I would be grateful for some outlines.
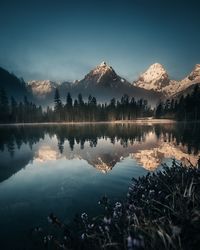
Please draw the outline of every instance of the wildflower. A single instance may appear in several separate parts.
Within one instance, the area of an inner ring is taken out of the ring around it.
[[[43,240],[44,244],[48,243],[47,242],[47,237],[45,236]]]
[[[117,209],[122,207],[122,204],[120,202],[116,202],[115,205],[116,210]]]
[[[102,234],[104,234],[104,232],[101,226],[99,226],[99,229]]]
[[[52,240],[53,236],[52,235],[48,235],[47,237],[48,241]]]
[[[118,217],[116,211],[114,211],[113,214],[113,218],[117,218]]]
[[[132,236],[131,238],[130,234],[127,238],[127,248],[130,250],[134,249],[133,248]]]
[[[172,237],[174,237],[178,236],[181,232],[181,228],[177,226],[171,226],[173,236],[172,234]]]
[[[109,228],[106,224],[105,229],[107,231],[109,231]]]
[[[84,221],[88,219],[88,215],[86,213],[82,213],[81,216],[82,220],[84,220]]]
[[[81,239],[84,240],[85,239],[87,235],[84,233],[81,235]]]
[[[91,229],[94,227],[94,224],[88,224],[88,228]]]
[[[106,224],[111,224],[111,218],[104,217],[103,222]]]

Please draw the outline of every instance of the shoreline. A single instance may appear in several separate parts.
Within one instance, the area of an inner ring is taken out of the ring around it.
[[[140,119],[130,120],[126,120],[108,121],[104,121],[78,122],[45,122],[21,123],[4,123],[6,124],[0,123],[0,127],[7,126],[25,126],[38,125],[36,126],[45,125],[84,125],[95,124],[93,125],[104,124],[142,124],[140,125],[147,124],[149,125],[154,124],[171,124],[176,123],[179,121],[168,119],[161,119],[139,118]]]

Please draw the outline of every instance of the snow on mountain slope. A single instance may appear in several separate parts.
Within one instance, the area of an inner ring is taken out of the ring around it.
[[[126,80],[118,76],[111,66],[109,66],[106,62],[102,62],[102,63],[89,72],[82,80],[78,82],[78,85],[84,85],[85,88],[98,86],[109,87],[118,87],[124,85],[122,84],[127,84],[131,85]]]
[[[161,64],[157,63],[151,65],[147,71],[141,75],[137,81],[133,82],[133,85],[142,88],[149,90],[153,90],[157,92],[163,93],[166,97],[171,97],[176,95],[181,92],[184,92],[187,88],[200,82],[200,64],[196,64],[195,68],[194,69],[187,77],[182,80],[178,81],[174,80],[170,80],[168,75],[166,71]]]
[[[166,71],[162,65],[158,63],[154,63],[156,64],[151,65],[139,78],[138,80],[134,82],[134,86],[147,89],[148,90],[153,90],[158,92],[162,92],[162,88],[168,85],[170,80]]]
[[[200,64],[196,64],[194,69],[190,74],[188,77],[188,79],[192,81],[197,80],[199,80],[200,76]]]
[[[163,87],[163,92],[168,96],[174,96],[179,94],[177,93],[183,93],[184,95],[184,91],[186,91],[189,87],[198,83],[200,83],[200,64],[196,64],[192,72],[186,77],[182,80],[178,81],[170,81],[170,84],[164,88]]]
[[[97,66],[93,69],[81,80],[76,81],[72,82],[65,82],[59,83],[48,80],[40,81],[34,80],[28,82],[28,87],[32,92],[35,98],[43,105],[47,105],[53,102],[53,96],[55,92],[55,88],[58,88],[62,100],[65,101],[66,99],[67,92],[69,92],[73,98],[76,98],[79,93],[81,93],[84,99],[87,100],[89,95],[95,96],[99,102],[108,102],[114,97],[119,100],[124,94],[128,94],[131,97],[138,99],[142,98],[148,101],[150,104],[155,106],[159,99],[161,98],[162,94],[157,92],[153,90],[148,90],[135,86],[134,86],[125,79],[117,74],[112,67],[105,62],[103,62]]]
[[[39,96],[39,97],[43,97],[49,94],[53,91],[54,91],[58,84],[58,83],[50,81],[51,80],[33,80],[28,82],[28,87],[30,87],[32,91],[33,94]]]

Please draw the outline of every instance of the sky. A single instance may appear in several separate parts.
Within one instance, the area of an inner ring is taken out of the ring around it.
[[[81,79],[94,67],[104,61],[113,67],[117,73],[131,82],[135,79],[153,63],[158,62],[163,64],[172,79],[182,79],[193,69],[195,64],[200,63],[200,19],[199,15],[200,1],[196,0],[103,0],[33,0],[12,0],[0,0],[0,66],[23,78],[27,81],[35,79],[39,80],[46,79],[62,81],[67,80],[71,81]]]

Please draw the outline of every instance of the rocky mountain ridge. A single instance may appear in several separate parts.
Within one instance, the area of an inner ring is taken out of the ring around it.
[[[170,80],[167,72],[161,64],[157,63],[156,63],[152,65],[138,78],[138,80],[133,82],[133,85],[137,87],[143,88],[149,90],[153,90],[157,92],[163,93],[163,94],[166,98],[170,98],[176,96],[180,93],[184,94],[184,91],[188,89],[190,87],[198,83],[200,83],[200,64],[196,64],[194,68],[191,73],[182,80],[179,81],[175,80]]]

